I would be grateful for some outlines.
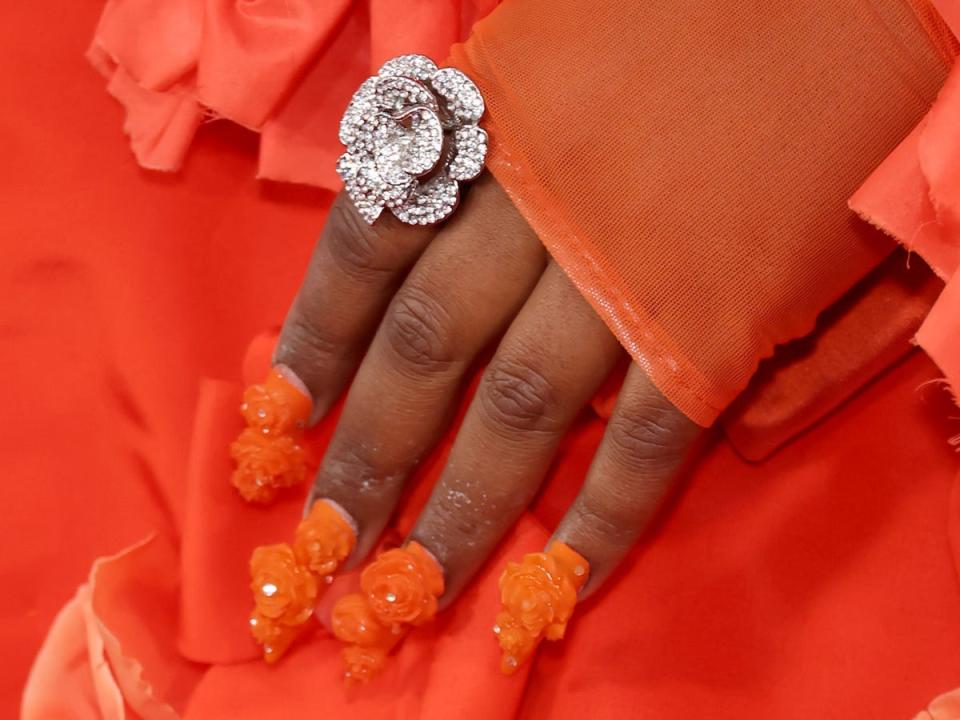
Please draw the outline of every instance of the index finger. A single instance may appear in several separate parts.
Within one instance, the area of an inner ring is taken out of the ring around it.
[[[357,366],[387,304],[407,272],[436,233],[434,227],[408,226],[386,212],[373,224],[367,224],[345,193],[340,193],[332,205],[326,224],[309,263],[304,280],[285,320],[273,361],[288,367],[306,387],[313,401],[313,420],[322,416],[337,399]]]

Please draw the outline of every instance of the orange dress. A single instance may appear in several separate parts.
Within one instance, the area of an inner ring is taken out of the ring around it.
[[[947,440],[959,433],[951,400],[938,381],[944,373],[918,351],[901,351],[851,377],[776,429],[782,436],[764,449],[747,407],[734,414],[654,533],[605,589],[581,608],[562,644],[541,648],[537,660],[505,678],[490,628],[499,606],[496,579],[507,559],[540,549],[576,490],[604,428],[602,400],[573,429],[538,500],[454,607],[403,644],[382,678],[362,689],[343,686],[337,643],[322,626],[273,667],[262,662],[248,632],[247,560],[253,547],[288,537],[303,499],[291,494],[267,510],[242,503],[231,488],[227,446],[243,425],[237,410],[243,386],[264,374],[270,347],[329,204],[330,192],[257,180],[255,175],[325,183],[296,173],[331,171],[330,146],[311,139],[313,111],[335,124],[339,109],[318,107],[288,88],[322,87],[335,73],[322,61],[301,77],[302,64],[333,52],[359,69],[405,49],[398,42],[450,44],[485,7],[456,2],[432,35],[419,22],[398,26],[391,2],[325,3],[302,36],[282,25],[286,61],[257,73],[239,62],[264,36],[246,27],[248,43],[195,42],[223,53],[206,66],[250,79],[263,106],[239,106],[235,96],[185,71],[189,56],[167,56],[166,71],[144,81],[138,55],[90,54],[128,108],[127,128],[142,164],[181,171],[173,176],[138,169],[115,129],[121,114],[82,58],[100,7],[44,1],[8,5],[0,31],[9,59],[0,75],[7,108],[0,269],[0,350],[7,401],[0,434],[12,469],[3,485],[4,666],[0,714],[14,716],[22,692],[22,718],[293,718],[317,716],[371,718],[746,717],[960,717],[954,699],[930,700],[960,685],[960,589],[957,584],[960,506],[957,458]],[[932,218],[951,230],[958,183],[920,161],[919,192],[937,192]],[[394,526],[397,534],[409,529],[450,446],[453,429],[414,483]],[[113,9],[157,12],[179,32],[191,29],[198,2],[111,2]],[[204,33],[237,26],[232,7],[251,25],[272,3],[210,3]],[[315,463],[337,419],[335,411],[308,435]],[[261,136],[225,122],[205,124],[200,107],[220,107]],[[843,319],[860,307],[856,302],[821,329],[823,338],[844,338]],[[747,392],[762,396],[784,376],[774,374]],[[347,575],[333,589],[348,593],[357,579]],[[934,335],[953,361],[946,331]],[[410,3],[410,20],[430,3]]]

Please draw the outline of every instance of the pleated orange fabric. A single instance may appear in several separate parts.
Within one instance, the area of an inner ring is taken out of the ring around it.
[[[745,386],[759,363],[779,343],[809,333],[817,315],[891,252],[889,240],[859,220],[846,207],[847,198],[927,111],[946,75],[945,61],[911,8],[903,0],[705,5],[694,0],[666,4],[577,0],[530,0],[503,4],[477,26],[468,42],[454,49],[453,58],[478,84],[486,96],[492,141],[489,166],[552,253],[636,361],[676,406],[698,423],[708,426]]]
[[[442,59],[453,42],[464,39],[475,21],[490,11],[496,0],[288,0],[107,0],[86,56],[108,81],[107,89],[126,109],[124,128],[139,164],[157,171],[176,171],[181,167],[198,128],[205,121],[225,119],[262,134],[257,176],[267,179],[310,184],[332,189],[340,186],[334,165],[340,150],[336,140],[339,117],[357,86],[386,60],[396,55],[415,51]]]

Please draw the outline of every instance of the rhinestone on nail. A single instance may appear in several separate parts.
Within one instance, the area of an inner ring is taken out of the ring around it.
[[[341,120],[339,138],[347,150],[338,160],[337,171],[344,183],[346,192],[365,221],[372,225],[386,208],[405,224],[430,225],[444,221],[456,208],[460,195],[459,183],[475,179],[482,171],[488,148],[488,135],[478,124],[484,112],[484,102],[479,90],[467,76],[455,68],[439,68],[427,57],[420,55],[403,55],[388,61],[356,91]]]

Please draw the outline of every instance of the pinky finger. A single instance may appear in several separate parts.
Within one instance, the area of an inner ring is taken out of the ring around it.
[[[579,493],[548,544],[546,552],[526,555],[520,564],[509,563],[500,581],[502,608],[493,626],[503,653],[501,668],[508,674],[531,656],[542,639],[562,639],[577,600],[595,591],[606,580],[644,532],[703,435],[703,431],[667,401],[637,366],[631,366],[606,432]]]
[[[584,597],[597,589],[631,549],[646,529],[703,435],[703,430],[672,405],[649,380],[641,368],[633,364],[629,371],[601,443],[580,492],[559,525],[552,540],[561,541],[577,551],[590,563],[590,578],[582,593]]]

